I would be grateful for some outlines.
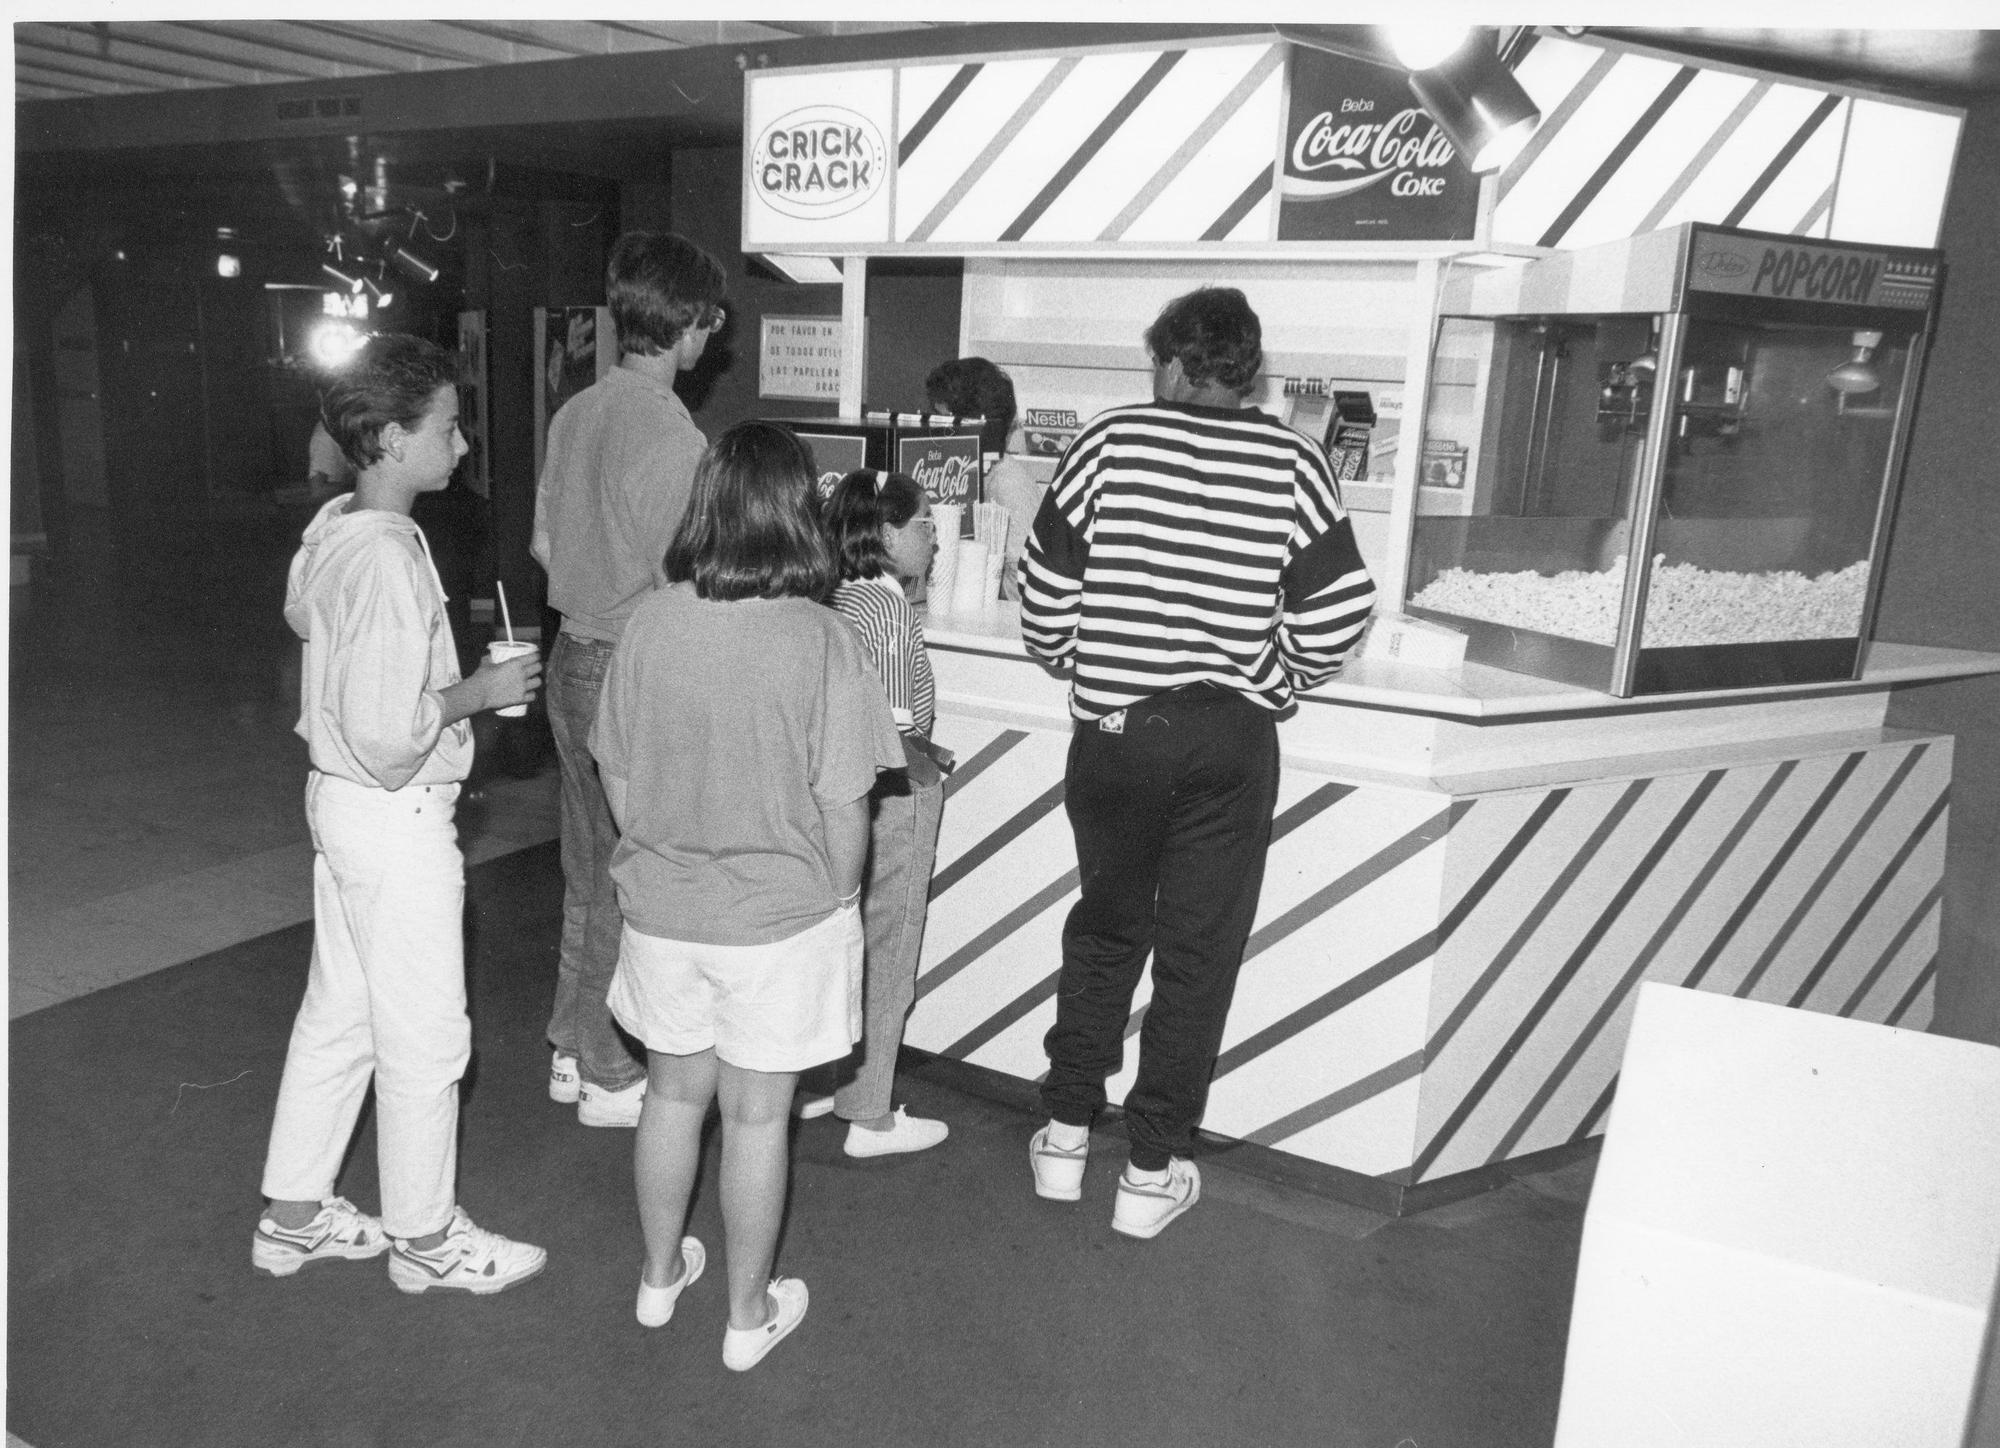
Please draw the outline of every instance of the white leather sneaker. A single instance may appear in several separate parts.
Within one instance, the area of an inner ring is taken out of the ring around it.
[[[1170,1159],[1167,1180],[1163,1183],[1134,1181],[1129,1163],[1118,1185],[1112,1224],[1116,1231],[1135,1238],[1150,1239],[1194,1205],[1200,1196],[1200,1173],[1192,1161],[1178,1157]]]
[[[609,1090],[584,1080],[579,1087],[578,1120],[585,1126],[615,1128],[634,1128],[638,1125],[646,1091],[646,1081],[644,1077],[621,1090]]]

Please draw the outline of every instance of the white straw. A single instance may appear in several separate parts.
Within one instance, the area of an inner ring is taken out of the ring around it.
[[[505,591],[504,582],[496,579],[497,594],[507,641],[512,644],[514,639]]]

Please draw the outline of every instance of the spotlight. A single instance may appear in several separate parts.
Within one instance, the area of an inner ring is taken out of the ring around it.
[[[1832,369],[1824,378],[1825,384],[1844,396],[1875,392],[1881,387],[1880,376],[1872,364],[1873,355],[1881,343],[1883,334],[1878,331],[1855,331],[1852,336],[1853,354],[1850,360]]]
[[[1399,25],[1386,27],[1386,34],[1391,50],[1402,65],[1412,71],[1428,69],[1447,59],[1466,42],[1471,32],[1470,27],[1438,24]]]
[[[358,293],[363,289],[363,279],[348,275],[329,263],[322,263],[321,270],[336,283],[351,293]]]
[[[225,278],[238,278],[241,274],[241,262],[239,258],[231,254],[223,253],[217,255],[216,268],[218,276]]]
[[[324,369],[335,370],[345,365],[362,345],[363,337],[359,330],[346,321],[330,320],[320,323],[309,336],[308,349],[314,361]]]
[[[1409,79],[1412,91],[1475,174],[1503,168],[1527,143],[1542,120],[1539,111],[1494,50],[1490,30],[1473,30],[1472,38],[1432,67],[1414,70]]]
[[[365,284],[378,309],[388,308],[394,301],[396,296],[393,292],[386,290],[373,279],[365,278]]]
[[[388,258],[414,277],[426,283],[436,282],[440,270],[399,244],[390,251]]]

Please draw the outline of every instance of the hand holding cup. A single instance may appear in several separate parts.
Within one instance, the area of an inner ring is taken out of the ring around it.
[[[534,641],[499,639],[488,644],[486,657],[477,673],[485,678],[487,707],[495,708],[502,717],[523,717],[526,713],[526,704],[539,692],[542,668],[539,645]]]

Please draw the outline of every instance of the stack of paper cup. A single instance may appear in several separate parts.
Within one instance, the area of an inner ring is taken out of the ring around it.
[[[950,612],[956,575],[959,540],[955,534],[947,534],[940,525],[937,538],[937,545],[930,569],[928,584],[928,595],[930,610],[934,617]]]
[[[949,609],[953,614],[975,616],[983,612],[987,591],[989,549],[986,544],[976,541],[962,541],[957,551],[956,570]]]
[[[995,539],[991,546],[986,564],[986,582],[982,606],[990,606],[1000,598],[1002,576],[1005,564],[1004,529],[1001,538]]]
[[[964,505],[952,503],[940,503],[933,506],[931,515],[933,519],[940,549],[954,545],[959,541],[963,525]]]

